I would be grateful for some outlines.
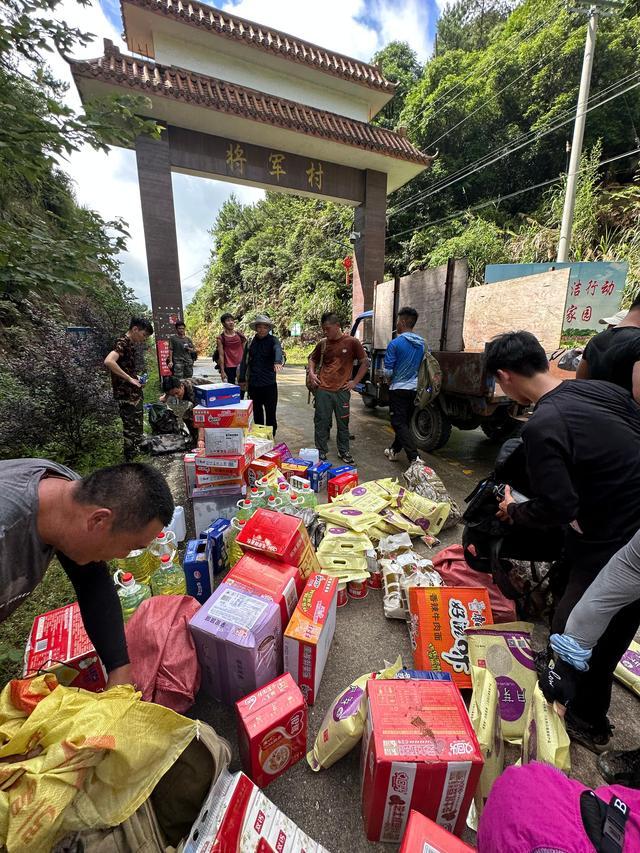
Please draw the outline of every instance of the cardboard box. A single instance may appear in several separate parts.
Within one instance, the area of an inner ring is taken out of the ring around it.
[[[182,853],[210,853],[215,850],[222,853],[328,853],[325,849],[311,839],[277,808],[244,773],[230,774],[224,770],[209,793],[195,822]]]
[[[254,458],[259,458],[264,454],[273,450],[274,444],[273,439],[269,439],[249,434],[247,437],[247,443],[250,443],[254,445]]]
[[[403,836],[410,810],[415,809],[447,830],[460,834],[464,830],[467,813],[483,766],[483,758],[464,703],[457,687],[453,682],[420,680],[368,680],[368,713],[361,755],[362,810],[367,840],[399,843]]]
[[[331,467],[331,463],[327,461],[321,461],[309,467],[307,474],[312,489],[317,493],[326,490],[328,479],[328,473]]]
[[[201,533],[209,527],[212,519],[219,518],[233,519],[237,510],[237,502],[242,498],[242,487],[234,486],[217,489],[209,487],[198,488],[194,489],[192,498],[195,533],[199,537]]]
[[[493,620],[488,591],[485,587],[427,587],[423,588],[409,587],[410,634],[413,650],[414,666],[418,669],[449,672],[459,688],[470,688],[472,684],[466,628],[493,624]]]
[[[250,487],[255,486],[257,481],[277,467],[276,461],[258,458],[257,459],[254,459],[247,468],[246,475],[247,482]]]
[[[186,580],[186,588],[187,594],[193,597],[202,604],[210,597],[213,586],[207,558],[207,541],[203,538],[188,540],[183,563],[183,569]]]
[[[308,580],[285,632],[283,646],[285,671],[289,671],[300,688],[309,706],[313,705],[317,697],[322,676],[335,630],[338,582],[338,578],[320,574],[313,574]]]
[[[223,572],[228,568],[228,555],[227,551],[229,538],[231,527],[231,523],[230,519],[218,518],[204,531],[199,536],[206,538],[206,553],[212,590],[214,583],[214,577]]]
[[[77,602],[35,617],[25,651],[23,676],[36,674],[40,670],[55,673],[59,683],[65,686],[80,688],[94,692],[102,691],[106,685],[106,673],[101,661],[86,633]]]
[[[194,426],[208,428],[250,428],[253,424],[253,402],[249,400],[243,400],[236,404],[213,408],[202,406],[194,406],[193,411]]]
[[[327,488],[328,497],[330,502],[336,497],[349,491],[358,486],[358,476],[357,471],[349,471],[328,479]]]
[[[306,477],[308,470],[311,466],[311,463],[307,460],[291,457],[281,462],[280,469],[287,480],[290,480],[291,476],[296,475],[302,477]]]
[[[210,408],[219,408],[241,403],[241,390],[239,386],[231,383],[214,383],[207,385],[194,385],[193,388],[196,401],[199,405]]]
[[[227,474],[216,474],[202,473],[196,470],[196,488],[209,488],[213,491],[219,489],[230,487],[237,487],[242,488],[244,485],[244,480],[242,476],[236,476],[234,472]]]
[[[247,442],[248,429],[239,427],[237,428],[208,428],[204,430],[205,446],[205,451],[207,455],[240,455],[244,454]]]
[[[411,810],[409,818],[400,849],[400,853],[468,853],[473,853],[474,849],[417,811]]]
[[[334,466],[329,468],[328,480],[333,478],[349,472],[357,472],[357,467],[350,465],[343,465],[339,466]]]
[[[207,455],[197,457],[196,462],[196,474],[233,474],[237,477],[243,476],[244,472],[253,459],[253,445],[249,445],[239,454],[219,455],[211,456]]]
[[[258,785],[262,788],[281,775],[306,755],[307,731],[307,709],[301,692],[288,672],[274,681],[236,703],[238,727],[238,740],[243,771]]]
[[[283,461],[292,457],[292,455],[286,443],[282,442],[274,446],[273,450],[278,453]]]
[[[193,635],[201,668],[203,689],[217,700],[230,705],[277,677],[282,671],[282,646],[280,624],[280,608],[272,602],[261,598],[247,591],[233,588],[222,582],[190,621],[190,629]]]
[[[276,562],[264,555],[251,553],[243,556],[229,572],[225,578],[225,583],[236,588],[244,589],[260,597],[272,601],[279,606],[281,617],[281,631],[285,630],[305,585],[305,581],[298,567]]]
[[[244,551],[252,551],[264,554],[277,561],[291,564],[299,567],[305,578],[313,571],[318,571],[319,567],[303,521],[296,517],[259,508],[247,522],[238,536],[236,541]]]

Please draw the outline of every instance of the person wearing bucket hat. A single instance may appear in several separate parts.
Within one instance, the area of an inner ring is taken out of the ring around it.
[[[627,312],[621,311],[600,321],[607,324],[608,328],[591,339],[587,345],[577,371],[576,378],[604,380],[615,384],[631,392],[636,402],[640,403],[640,294],[638,294]]]
[[[255,318],[249,325],[255,334],[245,345],[239,373],[240,388],[247,390],[249,398],[253,400],[255,422],[273,427],[274,437],[277,429],[277,419],[276,415],[278,396],[276,374],[282,369],[284,361],[282,349],[279,339],[272,334],[273,323],[267,314],[257,314]]]

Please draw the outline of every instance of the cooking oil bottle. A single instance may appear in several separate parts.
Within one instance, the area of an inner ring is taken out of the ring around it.
[[[161,562],[160,567],[151,575],[151,590],[153,595],[186,595],[186,580],[183,569],[167,554],[161,556]]]
[[[131,573],[118,570],[113,577],[118,587],[117,593],[119,597],[125,623],[130,619],[143,601],[151,597],[151,589],[147,584],[137,581]]]

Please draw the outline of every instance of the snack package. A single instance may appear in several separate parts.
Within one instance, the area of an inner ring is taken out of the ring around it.
[[[345,527],[331,526],[326,526],[324,537],[318,549],[319,550],[333,551],[334,546],[342,545],[347,543],[352,546],[359,552],[367,551],[373,548],[373,544],[368,536],[363,533],[358,533]]]
[[[393,478],[385,478],[373,481],[367,481],[361,485],[388,499],[389,505],[393,508],[397,508],[397,500],[400,493],[404,491],[398,482]]]
[[[444,585],[442,579],[436,571],[426,569],[417,569],[410,564],[402,565],[395,560],[381,559],[379,564],[383,577],[383,610],[386,617],[406,620],[409,618],[408,591],[411,585],[411,579],[417,580],[419,572],[420,582],[414,585],[419,586],[428,586],[435,587]],[[424,563],[431,563],[426,559]]]
[[[522,751],[522,765],[536,761],[552,765],[567,774],[571,769],[570,752],[570,740],[566,730],[564,722],[551,703],[547,702],[537,682],[534,688],[525,723]]]
[[[375,556],[373,548],[367,548],[364,543],[341,540],[333,538],[328,540],[325,538],[317,549],[316,553],[318,557],[323,554],[327,555],[344,556],[355,555],[367,557],[370,551]]]
[[[251,427],[250,434],[257,437],[267,439],[273,439],[273,427],[271,426],[259,424],[254,423]]]
[[[614,672],[615,677],[635,693],[640,696],[640,644],[634,641],[632,641],[628,649],[622,657]]]
[[[399,500],[399,507],[402,515],[410,519],[421,529],[421,533],[430,533],[436,536],[445,524],[452,506],[447,502],[436,503],[413,492],[406,491]]]
[[[331,503],[318,506],[317,511],[321,518],[332,524],[346,527],[356,532],[364,532],[374,527],[380,521],[380,517],[374,513],[366,512],[354,507]]]
[[[442,529],[448,529],[458,523],[461,517],[461,512],[456,503],[452,499],[437,472],[425,464],[422,460],[418,459],[410,465],[403,475],[408,488],[415,493],[437,503],[445,502],[451,504],[451,510]]]
[[[381,513],[382,520],[386,522],[391,527],[391,532],[395,532],[398,530],[405,531],[411,536],[421,536],[424,532],[422,528],[396,510],[386,508]]]
[[[351,491],[338,495],[333,498],[333,503],[343,504],[347,504],[368,512],[378,513],[390,504],[390,497],[384,497],[374,491],[367,486],[360,486],[356,485]]]
[[[412,548],[412,541],[408,533],[404,532],[387,536],[379,542],[377,549],[381,557],[392,557],[403,551]]]
[[[363,572],[368,578],[368,565],[366,555],[359,553],[342,554],[344,555],[323,553],[317,551],[316,556],[320,567],[323,571],[327,570],[331,574],[335,574],[342,575],[346,573],[359,572]]]
[[[526,719],[537,677],[531,643],[532,623],[514,622],[480,628],[469,628],[466,633],[468,641],[470,662],[473,666],[486,667],[494,676],[498,685],[500,712],[504,739],[511,743],[519,743],[524,733]]]
[[[484,766],[474,796],[473,819],[467,820],[472,829],[477,829],[477,819],[481,814],[485,803],[494,782],[504,769],[504,750],[497,683],[494,677],[488,669],[472,666],[471,671],[473,690],[469,711],[470,718],[479,743],[484,760]]]
[[[393,679],[402,668],[402,661],[399,656],[394,664],[377,673],[367,673],[354,681],[336,697],[325,715],[312,749],[307,755],[307,760],[312,770],[317,771],[328,768],[353,749],[362,738],[367,712],[366,683],[372,679]]]

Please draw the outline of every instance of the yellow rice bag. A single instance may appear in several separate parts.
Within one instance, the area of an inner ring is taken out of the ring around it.
[[[504,769],[504,748],[496,680],[488,669],[472,666],[471,671],[473,690],[469,711],[470,718],[480,746],[484,760],[484,766],[474,796],[474,823],[481,814],[493,784]],[[468,821],[469,825],[476,830],[477,826]]]
[[[388,508],[381,512],[381,516],[385,522],[395,528],[394,532],[401,530],[408,532],[410,536],[421,536],[425,532],[419,526],[396,510]]]
[[[339,495],[333,499],[332,503],[347,504],[369,512],[377,513],[389,505],[390,497],[386,497],[378,494],[365,485],[355,487],[350,491]]]
[[[634,641],[632,641],[628,649],[622,657],[614,672],[615,677],[636,694],[640,696],[640,644]]]
[[[451,510],[451,504],[447,502],[437,503],[410,491],[405,491],[400,498],[399,503],[401,513],[415,523],[422,531],[434,535],[439,533],[447,519]]]
[[[273,426],[258,424],[254,423],[249,431],[249,435],[267,439],[273,439]]]
[[[522,752],[522,764],[538,761],[554,766],[567,773],[571,770],[570,751],[570,739],[566,731],[564,722],[558,714],[553,705],[547,702],[538,684],[536,684],[526,719]]]
[[[367,673],[354,681],[336,697],[325,715],[312,749],[307,753],[307,760],[312,770],[317,771],[328,768],[353,749],[362,738],[367,712],[366,682],[371,679],[393,679],[402,668],[402,660],[399,656],[395,663],[378,673]]]
[[[317,511],[320,517],[324,520],[338,525],[347,527],[357,532],[364,532],[373,527],[379,522],[379,516],[373,513],[366,512],[356,507],[339,505],[341,504],[330,503],[321,505],[317,507]]]
[[[350,572],[357,571],[366,573],[368,568],[368,563],[365,555],[356,553],[341,555],[316,552],[317,559],[321,569],[336,572]]]
[[[527,714],[537,679],[531,644],[531,632],[534,625],[524,622],[514,622],[467,629],[470,662],[473,666],[486,667],[496,679],[499,695],[499,703],[503,736],[505,740],[511,743],[520,743],[523,736]]]

